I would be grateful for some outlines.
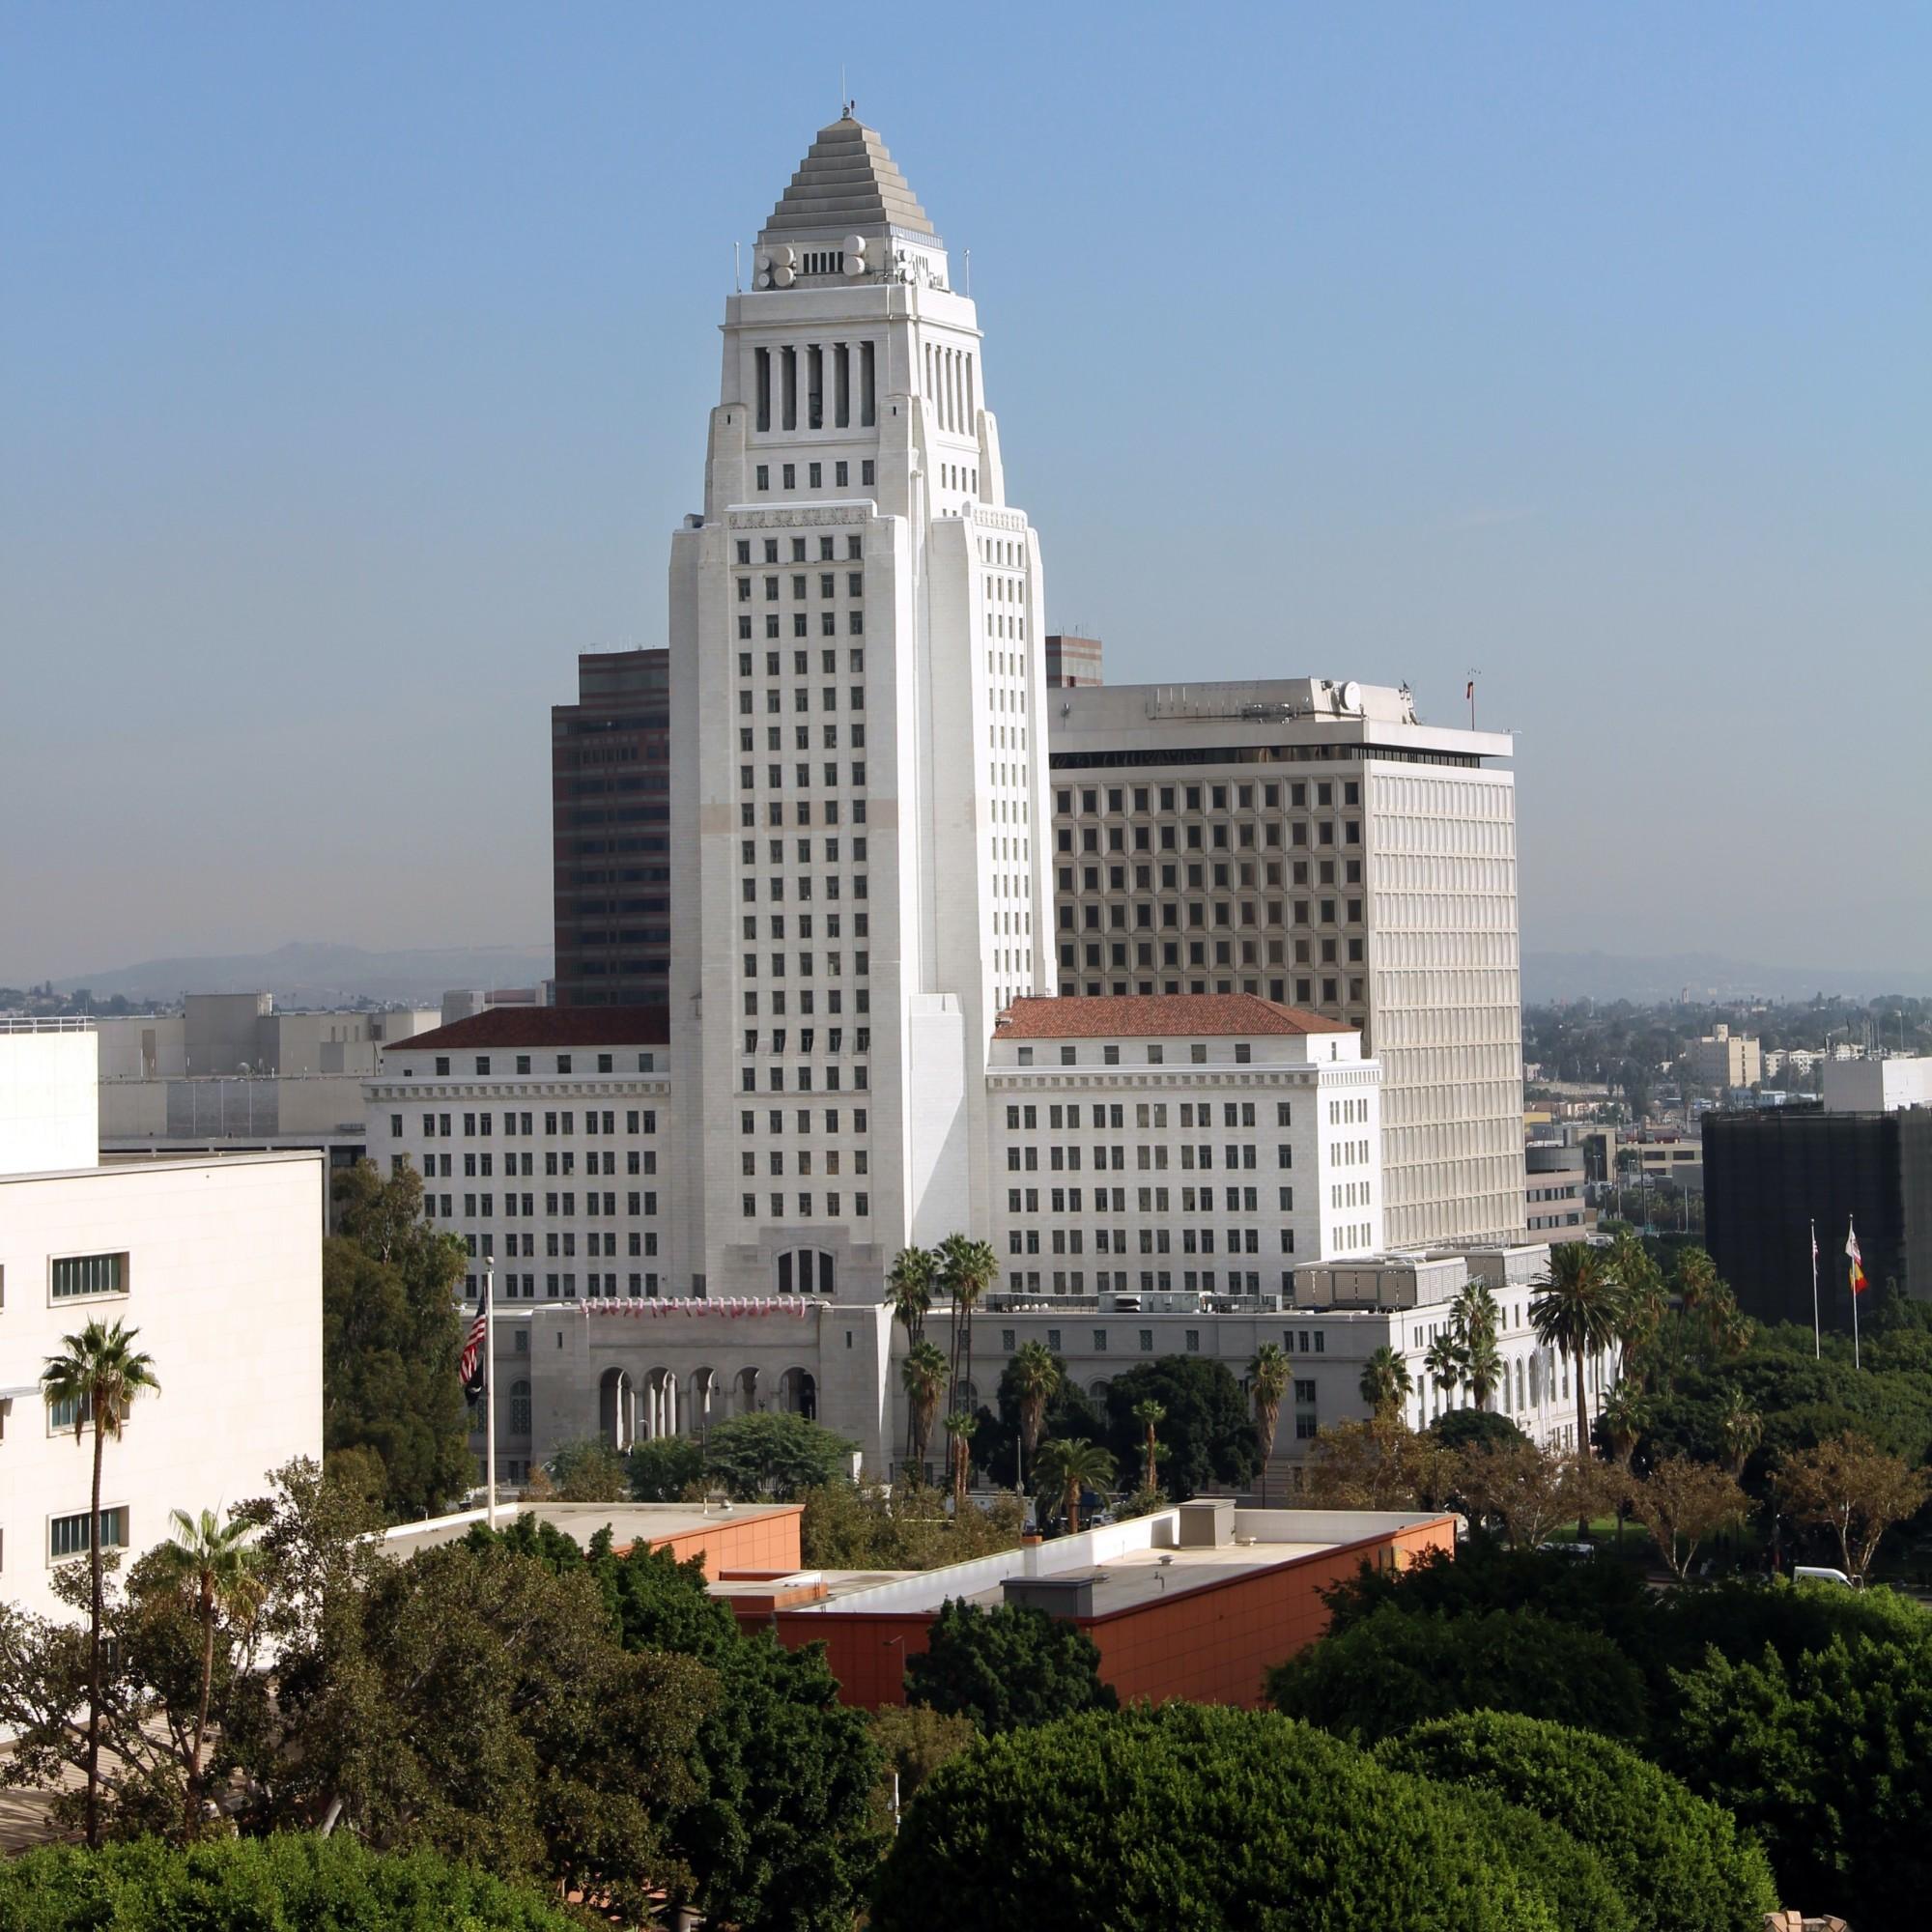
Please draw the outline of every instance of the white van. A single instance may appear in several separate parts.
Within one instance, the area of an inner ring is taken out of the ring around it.
[[[1835,1568],[1815,1566],[1794,1566],[1792,1576],[1794,1583],[1807,1580],[1832,1583],[1849,1589],[1854,1587],[1852,1580],[1845,1572]]]

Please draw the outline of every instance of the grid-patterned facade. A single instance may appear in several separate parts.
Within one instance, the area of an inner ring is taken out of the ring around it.
[[[667,997],[669,957],[669,652],[662,648],[580,655],[578,702],[552,708],[552,742],[555,1000],[563,1007],[658,1005]]]
[[[1484,760],[1508,754],[1508,739],[1418,725],[1406,694],[1305,681],[1256,686],[1111,687],[1056,693],[1051,749],[1056,952],[1063,990],[1095,995],[1251,993],[1347,1022],[1383,1067],[1384,1238],[1393,1245],[1515,1239],[1523,1225],[1520,985],[1513,774]]]

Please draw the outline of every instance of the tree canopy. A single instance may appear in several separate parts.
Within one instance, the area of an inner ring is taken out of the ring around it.
[[[991,1735],[1092,1710],[1116,1709],[1116,1692],[1098,1677],[1099,1654],[1092,1639],[1075,1624],[1027,1605],[1000,1605],[984,1610],[960,1600],[948,1600],[930,1629],[926,1652],[908,1657],[904,1673],[909,1703],[970,1718],[982,1732]]]
[[[807,1417],[781,1411],[761,1411],[732,1417],[711,1428],[705,1446],[706,1477],[719,1482],[738,1500],[795,1500],[806,1491],[850,1473],[851,1456],[857,1445]]]
[[[1144,1459],[1146,1427],[1134,1414],[1140,1404],[1152,1402],[1165,1410],[1159,1428],[1162,1486],[1177,1503],[1216,1485],[1242,1489],[1252,1483],[1260,1466],[1259,1442],[1248,1403],[1234,1373],[1218,1359],[1203,1355],[1178,1355],[1139,1363],[1121,1374],[1109,1384],[1104,1443],[1122,1469],[1134,1469]]]
[[[338,1234],[323,1242],[324,1443],[326,1459],[348,1458],[353,1468],[366,1470],[371,1455],[382,1464],[380,1501],[390,1519],[421,1518],[444,1508],[471,1486],[476,1470],[468,1444],[468,1410],[457,1374],[462,1325],[455,1299],[468,1261],[456,1236],[434,1232],[421,1218],[421,1180],[412,1169],[384,1180],[367,1160],[334,1175]]]

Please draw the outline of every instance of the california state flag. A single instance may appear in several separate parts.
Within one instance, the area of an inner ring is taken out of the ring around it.
[[[1848,1236],[1844,1251],[1849,1260],[1851,1291],[1855,1295],[1863,1292],[1868,1284],[1862,1264],[1861,1255],[1854,1225],[1848,1222]]]

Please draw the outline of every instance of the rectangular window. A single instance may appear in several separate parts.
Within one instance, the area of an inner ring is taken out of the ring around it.
[[[127,1293],[127,1254],[115,1253],[58,1258],[51,1263],[51,1298],[57,1300]]]
[[[91,1547],[91,1513],[83,1512],[50,1519],[49,1559],[56,1561],[86,1554]],[[100,1511],[101,1549],[128,1548],[128,1509],[124,1505]]]

